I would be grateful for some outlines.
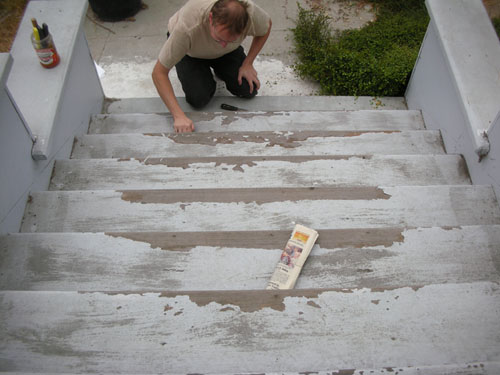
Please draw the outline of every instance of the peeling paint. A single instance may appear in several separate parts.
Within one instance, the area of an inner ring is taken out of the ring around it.
[[[388,291],[392,291],[403,288],[409,288],[416,292],[420,289],[425,287],[425,285],[409,285],[407,286],[383,287],[374,288],[370,288],[371,292],[378,293],[383,293]]]
[[[252,161],[247,161],[249,162],[243,162],[245,163],[238,164],[233,167],[233,170],[237,171],[244,172],[243,165],[247,165],[249,167],[254,167],[258,165]],[[219,166],[220,164],[221,163],[217,164],[216,162],[216,166]]]
[[[289,156],[223,156],[201,157],[194,157],[172,158],[163,157],[139,158],[118,158],[116,162],[126,162],[135,161],[145,165],[162,165],[167,167],[187,169],[194,164],[215,164],[215,166],[226,165],[238,165],[256,163],[262,161],[280,161],[292,163],[301,163],[309,161],[324,160],[342,160],[359,159],[368,160],[373,159],[373,155],[300,155],[298,156],[293,155]]]
[[[457,229],[460,230],[463,228],[460,226],[442,226],[441,229],[446,231],[457,230]]]
[[[282,290],[278,291],[262,290],[238,291],[216,291],[204,292],[206,291],[184,293],[180,292],[165,292],[161,293],[160,297],[174,298],[179,296],[183,296],[187,295],[191,301],[200,307],[206,306],[213,302],[225,307],[235,306],[239,307],[240,311],[249,313],[258,311],[265,308],[269,308],[281,312],[285,310],[285,298],[292,297],[318,298],[321,293],[330,290],[318,289],[312,290]],[[336,290],[339,292],[352,293],[352,290]]]
[[[130,203],[151,204],[168,204],[194,202],[236,203],[237,202],[263,204],[277,202],[308,200],[377,200],[382,199],[386,200],[390,199],[391,195],[385,193],[383,189],[378,187],[362,187],[303,188],[261,188],[257,189],[247,188],[212,189],[194,190],[177,189],[159,190],[119,190],[116,192],[121,193],[121,199]]]
[[[309,301],[308,300],[307,305],[317,308],[321,308],[322,307],[313,301]]]
[[[272,147],[277,146],[285,148],[296,148],[301,146],[301,142],[305,142],[310,138],[337,138],[358,137],[367,134],[376,133],[393,134],[401,131],[305,131],[279,131],[269,132],[265,131],[259,132],[201,133],[176,134],[168,133],[144,133],[143,136],[156,137],[167,137],[174,142],[178,144],[189,145],[199,145],[216,146],[220,144],[233,144],[240,142],[257,143],[255,144],[267,143],[267,147]]]
[[[230,126],[232,123],[240,119],[254,119],[257,113],[251,112],[238,112],[234,113],[230,113],[221,116],[222,119],[221,126],[226,127]],[[265,111],[267,112],[258,112],[258,116],[269,117],[276,116],[282,114],[281,112]]]
[[[188,250],[198,246],[273,249],[281,249],[289,238],[290,231],[221,231],[219,232],[110,232],[104,234],[117,238],[124,238],[139,242],[148,243],[153,249],[158,248],[171,251]],[[396,243],[404,242],[403,228],[397,227],[393,228],[373,228],[365,229],[361,228],[320,230],[317,244],[324,249],[351,248],[389,247]]]
[[[354,369],[344,369],[336,372],[332,372],[331,375],[354,375],[354,374],[356,370]]]

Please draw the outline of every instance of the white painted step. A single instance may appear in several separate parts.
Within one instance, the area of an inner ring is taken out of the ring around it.
[[[130,373],[224,373],[305,372],[329,369],[388,368],[500,361],[500,339],[497,331],[500,318],[500,288],[496,281],[380,289],[321,289],[278,291],[223,291],[215,292],[177,291],[129,293],[34,292],[0,291],[0,325],[2,333],[2,368],[8,371]],[[300,343],[300,355],[291,355],[291,349]]]
[[[420,111],[408,110],[361,110],[359,111],[293,111],[271,112],[193,112],[187,113],[195,124],[197,131],[201,132],[218,131],[289,131],[308,130],[331,131],[389,130],[421,130],[425,128]],[[173,132],[173,119],[169,113],[159,114],[126,113],[128,114],[107,114],[94,116],[89,127],[89,134],[130,133],[160,133]]]
[[[460,186],[415,186],[319,188],[217,189],[143,190],[60,191],[32,192],[25,214],[21,232],[96,232],[119,231],[185,231],[290,230],[296,222],[319,230],[324,229],[364,228],[391,226],[409,226],[419,227],[500,224],[500,212],[494,192],[490,186],[464,185]]]
[[[102,291],[125,290],[131,291],[151,290],[223,290],[264,289],[271,276],[291,231],[244,232],[185,232],[175,233],[153,232],[118,233],[58,233],[16,234],[0,237],[0,290]],[[295,288],[396,288],[404,286],[500,280],[500,225],[436,228],[390,228],[335,230],[320,230],[317,243],[303,268]]]
[[[72,158],[123,158],[132,157],[136,158],[155,157],[191,157],[195,155],[207,157],[224,156],[251,156],[324,155],[341,154],[345,155],[374,154],[444,154],[444,148],[439,131],[380,131],[364,132],[342,131],[306,131],[242,132],[231,132],[175,134],[164,133],[87,135],[77,137],[73,149]]]
[[[415,375],[479,375],[495,375],[500,374],[500,362],[484,362],[479,362],[441,365],[410,367],[399,366],[394,368],[390,367],[377,368],[345,369],[338,369],[326,371],[314,371],[314,375],[340,375],[344,374],[351,375],[363,375],[367,374],[374,375],[385,375],[392,372],[396,374]],[[262,373],[262,375],[303,375],[308,372],[286,371],[288,372],[270,372]],[[0,374],[9,375],[53,375],[52,373],[0,372]],[[226,374],[218,373],[218,375],[235,375],[232,373]],[[66,375],[74,375],[72,374],[66,373]],[[106,374],[100,373],[104,375],[112,375]],[[142,375],[142,373],[135,375]]]
[[[395,368],[390,367],[386,367],[374,369],[375,368],[351,369],[338,369],[327,371],[314,371],[314,375],[336,375],[340,374],[357,375],[363,375],[367,374],[374,375],[385,375],[392,372],[396,374],[415,375],[468,375],[495,375],[500,373],[500,362],[476,362],[472,363],[466,363],[447,365],[441,365],[410,367],[399,366]],[[0,374],[5,375],[53,375],[52,373],[12,372],[0,372]],[[286,372],[270,372],[262,373],[262,375],[304,375],[305,372],[288,371]],[[235,375],[232,373],[226,374],[218,373],[218,375]],[[66,372],[65,375],[73,375]],[[142,373],[135,375],[144,375]],[[100,373],[104,375],[112,375],[106,374]]]
[[[180,158],[112,159],[66,159],[56,161],[50,186],[50,190],[155,189],[207,188],[284,187],[323,186],[426,185],[449,184],[471,184],[463,157],[456,155],[345,155],[343,156],[299,156]]]
[[[344,374],[351,375],[363,375],[367,374],[374,375],[386,375],[390,373],[410,375],[473,375],[495,375],[500,374],[500,362],[486,362],[478,362],[453,364],[411,367],[407,367],[399,366],[394,368],[390,367],[376,368],[341,369],[337,369],[326,371],[314,371],[314,375],[340,375]],[[288,372],[270,372],[262,373],[262,375],[303,375],[308,372],[286,371]],[[0,374],[7,375],[53,375],[52,373],[4,372],[0,372]],[[226,374],[218,373],[218,375],[235,375],[232,373]],[[72,374],[66,373],[66,375],[74,375]],[[104,375],[112,375],[106,374],[100,373]],[[135,375],[142,375],[142,373]]]
[[[243,98],[239,98],[232,96],[214,96],[204,109],[208,112],[215,112],[222,111],[220,105],[223,103],[229,104],[252,111],[348,111],[371,110],[398,110],[402,111],[409,110],[404,97],[394,97],[344,96],[260,96],[258,95],[250,100]],[[151,98],[113,98],[105,99],[103,107],[103,113],[162,113],[166,111],[164,102],[158,97]],[[177,99],[183,111],[188,112],[194,109],[186,102],[184,97],[178,97]]]

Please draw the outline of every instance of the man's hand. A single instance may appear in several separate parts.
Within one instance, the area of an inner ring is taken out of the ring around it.
[[[174,118],[174,128],[176,133],[194,132],[194,125],[192,120],[187,117],[179,105],[175,96],[169,77],[169,68],[164,67],[158,60],[152,72],[152,78],[160,96]]]
[[[245,78],[249,84],[250,92],[251,93],[253,92],[254,88],[258,90],[260,89],[260,82],[257,76],[257,71],[253,68],[253,63],[258,54],[263,47],[270,34],[273,21],[269,20],[269,26],[268,30],[266,34],[262,36],[254,36],[249,50],[247,56],[239,70],[238,79],[239,86],[242,84],[242,79]]]
[[[254,68],[252,64],[245,64],[245,63],[239,68],[238,81],[239,85],[241,85],[243,81],[242,81],[244,77],[246,79],[249,85],[250,89],[250,93],[252,93],[254,88],[254,86],[256,90],[260,89],[260,82],[257,76],[257,72]]]
[[[176,133],[182,133],[193,132],[195,128],[194,129],[194,125],[193,121],[186,116],[182,116],[174,117],[174,128]]]

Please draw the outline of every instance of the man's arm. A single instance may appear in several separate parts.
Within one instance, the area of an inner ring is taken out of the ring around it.
[[[174,128],[177,133],[191,132],[194,131],[194,125],[191,119],[187,117],[179,105],[174,93],[172,85],[169,76],[170,69],[166,68],[158,61],[157,61],[152,74],[152,79],[160,96],[172,115],[174,120]]]
[[[259,53],[262,49],[268,38],[270,34],[273,21],[269,20],[269,26],[268,30],[266,34],[262,36],[254,36],[249,50],[247,56],[239,70],[238,82],[241,86],[242,82],[242,78],[244,78],[248,81],[250,88],[250,92],[253,92],[254,84],[255,84],[256,89],[260,89],[260,81],[258,80],[257,73],[253,66],[253,62]]]

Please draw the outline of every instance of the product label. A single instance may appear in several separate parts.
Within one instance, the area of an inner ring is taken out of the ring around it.
[[[49,65],[53,63],[54,61],[54,57],[55,53],[54,49],[50,48],[46,48],[48,49],[40,49],[36,50],[36,52],[38,56],[41,63],[45,65]]]

